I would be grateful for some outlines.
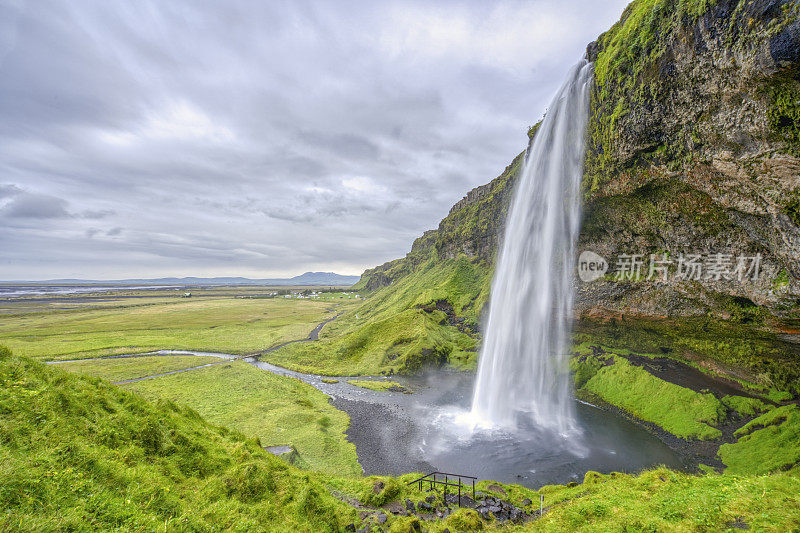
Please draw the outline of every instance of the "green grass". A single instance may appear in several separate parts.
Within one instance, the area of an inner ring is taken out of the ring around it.
[[[581,390],[588,392],[642,420],[654,423],[674,435],[688,439],[712,440],[721,437],[721,431],[711,426],[725,420],[727,412],[726,406],[711,394],[699,393],[659,379],[642,368],[632,365],[622,357],[613,357],[613,365],[599,367],[593,364],[592,368],[582,370],[582,377],[586,380]]]
[[[735,443],[722,445],[719,450],[719,457],[727,466],[729,472],[743,474],[758,474],[795,468],[800,464],[800,408],[793,404],[773,409],[750,422],[735,432],[741,438]]]
[[[541,491],[545,496],[545,505],[554,505],[543,518],[531,525],[531,530],[554,531],[716,531],[734,530],[730,524],[743,523],[753,531],[789,531],[800,527],[800,477],[796,473],[784,473],[771,476],[689,475],[660,468],[635,476],[618,474],[604,475],[588,472],[585,482],[574,487],[554,486],[543,487]]]
[[[429,260],[412,273],[401,278],[391,285],[375,291],[358,307],[351,309],[324,329],[318,343],[296,343],[267,354],[263,358],[271,363],[296,370],[331,375],[371,375],[394,372],[415,372],[427,364],[447,364],[460,369],[474,368],[476,364],[477,336],[469,329],[476,327],[479,312],[488,297],[490,277],[488,268],[471,262],[463,256],[456,259],[439,262]],[[448,323],[447,312],[437,309],[436,302],[446,301],[461,322],[463,331]]]
[[[299,466],[323,472],[356,475],[361,473],[354,445],[346,440],[344,433],[350,424],[349,416],[331,405],[324,394],[298,380],[266,372],[241,361],[233,361],[229,363],[122,385],[127,390],[134,391],[149,399],[164,399],[191,407],[212,423],[229,427],[251,437],[258,437],[263,446],[291,445],[297,452]]]
[[[343,531],[351,522],[357,530],[368,524],[360,519],[357,509],[339,499],[352,497],[372,506],[421,499],[428,495],[407,484],[417,473],[394,478],[330,475],[303,471],[263,451],[258,440],[245,438],[240,432],[209,424],[196,411],[164,400],[153,403],[99,379],[65,373],[62,369],[11,355],[0,347],[0,529],[6,531],[58,530],[175,531]],[[462,510],[447,519],[420,523],[430,532],[461,531],[483,526],[486,530],[715,531],[727,529],[735,521],[758,531],[786,531],[800,528],[800,478],[796,469],[771,475],[689,475],[660,468],[637,475],[587,473],[584,483],[543,487],[538,492],[520,486],[500,484],[514,503],[530,498],[534,509],[541,493],[548,511],[542,519],[522,527],[479,523],[472,512]],[[390,516],[387,525],[392,531],[409,531],[416,518]],[[487,492],[490,480],[478,482],[478,489]]]
[[[113,382],[143,377],[223,361],[219,358],[210,356],[158,356],[88,360],[65,363],[59,363],[59,367],[70,372],[97,377]]]
[[[32,312],[5,317],[0,325],[0,341],[21,355],[50,359],[65,359],[161,349],[176,349],[223,352],[241,354],[271,347],[283,341],[304,338],[316,325],[332,315],[331,303],[305,300],[229,298],[166,298],[156,304],[128,306],[121,300],[119,306],[110,308],[91,308],[72,311],[54,311]]]
[[[73,375],[5,352],[0,353],[0,529],[6,531],[75,531],[98,530],[141,531],[200,531],[223,530],[256,531],[339,531],[358,518],[353,508],[333,498],[320,475],[310,475],[263,451],[255,439],[247,439],[237,432],[207,424],[196,412],[169,402],[151,403],[98,379]]]
[[[732,410],[737,412],[742,415],[749,416],[753,416],[761,412],[769,411],[769,406],[762,401],[758,399],[747,397],[726,395],[721,399],[722,403]]]
[[[405,387],[394,381],[376,380],[348,380],[348,383],[355,386],[372,390],[377,391],[402,392],[410,394],[412,392]]]

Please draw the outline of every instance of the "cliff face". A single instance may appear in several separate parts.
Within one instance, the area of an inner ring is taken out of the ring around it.
[[[582,315],[612,310],[644,315],[670,316],[715,313],[726,316],[726,295],[765,306],[770,312],[785,315],[798,305],[800,266],[800,29],[800,2],[783,0],[697,2],[650,0],[631,3],[619,23],[587,48],[596,67],[584,185],[586,201],[581,249],[592,249],[610,260],[622,254],[642,254],[647,264],[650,254],[669,254],[673,261],[681,253],[717,253],[763,257],[760,279],[754,281],[733,279],[685,281],[622,283],[603,281],[581,286],[577,308]]]
[[[626,9],[620,21],[588,47],[587,54],[595,65],[583,186],[584,210],[579,250],[592,250],[609,261],[609,274],[591,283],[576,281],[577,340],[645,346],[647,350],[675,353],[748,381],[786,385],[800,380],[800,329],[794,322],[800,318],[800,1],[791,0],[636,0]],[[431,261],[450,261],[455,255],[486,267],[480,270],[490,276],[514,187],[525,154],[520,154],[499,178],[470,192],[436,228],[417,240],[408,256],[364,272],[360,285],[370,290],[389,286]],[[761,257],[758,279],[733,275],[710,276],[707,269],[694,279],[680,279],[676,274],[680,255],[699,254],[706,269],[710,254],[723,254],[732,270],[740,256]],[[641,278],[617,281],[613,275],[621,256],[636,254],[642,259]],[[647,279],[651,253],[670,262],[665,280]]]
[[[584,219],[579,250],[593,250],[608,259],[612,272],[621,254],[641,254],[646,276],[650,254],[669,254],[673,269],[665,284],[653,281],[620,282],[608,279],[579,285],[576,309],[580,317],[623,313],[646,316],[688,316],[714,313],[726,318],[737,304],[765,306],[771,314],[788,315],[797,307],[800,294],[800,55],[800,3],[795,0],[735,1],[639,0],[628,7],[619,22],[586,50],[596,69],[592,99],[584,188]],[[455,205],[438,227],[417,240],[408,256],[365,272],[361,282],[370,290],[387,285],[433,254],[442,259],[464,254],[476,261],[493,262],[516,178],[525,154],[520,154],[499,178],[471,192]],[[720,253],[734,257],[762,255],[761,274],[757,281],[735,279],[676,281],[674,262],[681,253]]]

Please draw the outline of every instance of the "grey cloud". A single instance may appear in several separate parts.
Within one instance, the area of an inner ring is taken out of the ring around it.
[[[10,218],[24,218],[43,219],[66,218],[71,216],[67,209],[67,202],[63,199],[41,194],[22,193],[14,197],[14,199],[0,210],[0,214]]]
[[[23,192],[20,188],[15,185],[11,184],[0,184],[0,199],[12,197],[17,195]]]
[[[325,148],[335,153],[340,156],[349,158],[372,159],[378,158],[380,154],[380,150],[375,144],[365,137],[360,135],[346,133],[342,134],[317,132],[300,132],[298,137],[307,142],[316,146]]]
[[[591,40],[617,20],[627,0],[551,0],[429,3],[418,1],[236,1],[224,2],[89,0],[78,2],[43,1],[0,3],[0,181],[1,279],[72,277],[113,278],[148,275],[284,275],[306,270],[339,270],[352,273],[404,254],[421,231],[432,228],[469,189],[495,177],[526,144],[526,128],[538,120],[567,70]]]
[[[114,215],[116,211],[107,209],[105,210],[87,210],[82,212],[79,216],[86,219],[100,219],[108,217]]]

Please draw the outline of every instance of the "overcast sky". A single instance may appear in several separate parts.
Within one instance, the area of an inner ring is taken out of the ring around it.
[[[271,277],[320,270],[352,274],[405,254],[416,236],[435,226],[467,191],[496,177],[527,142],[526,129],[540,118],[569,68],[584,55],[585,46],[618,19],[627,0],[531,0],[523,2],[163,1],[0,1],[0,279],[156,277],[170,275]]]

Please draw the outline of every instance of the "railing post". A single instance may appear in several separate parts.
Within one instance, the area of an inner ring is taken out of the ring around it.
[[[461,487],[462,485],[460,480],[459,478],[458,491],[458,504],[460,508],[461,506]]]
[[[447,484],[449,480],[448,476],[446,474],[445,479],[444,493],[445,505],[447,502],[447,494],[448,486]]]
[[[475,499],[475,481],[473,478],[472,482],[472,486],[473,502]]]

